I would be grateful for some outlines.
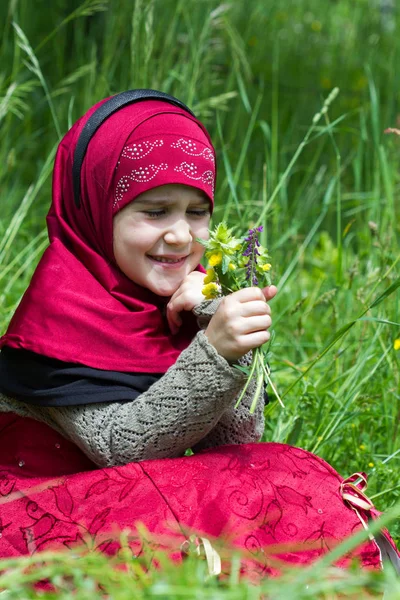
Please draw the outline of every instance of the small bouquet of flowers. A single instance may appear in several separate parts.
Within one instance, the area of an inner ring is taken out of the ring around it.
[[[204,281],[203,294],[206,299],[213,299],[239,290],[246,287],[262,285],[263,287],[271,284],[270,272],[271,268],[270,259],[267,249],[262,246],[259,240],[259,233],[263,230],[262,226],[250,229],[246,235],[240,238],[235,237],[232,230],[222,221],[212,231],[208,240],[197,240],[206,248],[205,255],[208,262],[207,272]],[[268,363],[269,343],[266,350],[262,347],[254,349],[252,355],[252,361],[249,367],[236,366],[247,375],[247,380],[235,406],[239,405],[251,381],[255,378],[256,382],[256,388],[250,410],[253,413],[265,386],[269,384],[281,405],[283,404],[271,380]]]

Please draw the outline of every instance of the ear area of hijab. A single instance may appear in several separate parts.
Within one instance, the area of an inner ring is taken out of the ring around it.
[[[75,148],[72,172],[74,197],[75,204],[78,209],[81,207],[81,169],[90,140],[104,121],[117,111],[130,104],[146,100],[161,100],[179,107],[195,117],[192,111],[182,102],[176,98],[168,94],[156,90],[148,89],[138,89],[123,92],[114,96],[100,106],[91,116],[85,125],[80,135]]]

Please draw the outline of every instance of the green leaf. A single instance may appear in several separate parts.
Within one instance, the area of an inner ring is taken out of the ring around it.
[[[203,247],[207,248],[209,241],[201,238],[196,238],[196,242],[200,243]]]
[[[391,294],[398,288],[400,287],[400,277],[399,277],[379,296],[373,301],[369,308],[373,308],[379,304],[387,297]]]
[[[382,324],[393,325],[397,327],[400,327],[400,323],[398,322],[391,321],[386,319],[369,317],[363,317],[359,319],[361,321],[365,321],[381,323]]]
[[[297,442],[300,436],[304,420],[302,417],[298,417],[300,418],[297,418],[291,431],[287,439],[286,443],[291,446],[296,445]]]
[[[229,265],[231,261],[230,258],[231,257],[227,255],[223,255],[222,262],[222,272],[224,275],[227,274]]]

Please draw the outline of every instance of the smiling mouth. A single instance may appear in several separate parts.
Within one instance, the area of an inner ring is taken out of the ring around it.
[[[177,258],[157,257],[148,255],[148,259],[149,258],[154,261],[161,263],[174,264],[178,264],[184,262],[184,260],[188,257],[186,256],[185,256]]]

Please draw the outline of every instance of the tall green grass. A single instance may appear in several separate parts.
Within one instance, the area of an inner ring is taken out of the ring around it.
[[[51,194],[51,164],[59,137],[96,100],[129,88],[152,87],[171,93],[188,103],[206,123],[215,142],[219,156],[216,220],[223,218],[242,230],[262,218],[279,294],[273,303],[275,337],[271,364],[274,380],[285,400],[285,411],[273,402],[268,406],[265,439],[295,444],[319,454],[344,475],[363,469],[370,474],[369,492],[381,511],[393,506],[400,499],[400,352],[394,350],[394,340],[400,338],[400,296],[399,139],[382,134],[386,127],[398,125],[400,42],[396,33],[400,22],[398,9],[385,13],[379,0],[365,0],[333,2],[282,0],[221,3],[215,0],[105,0],[43,1],[11,0],[0,5],[1,40],[0,45],[0,190],[3,208],[0,214],[0,327],[3,332],[45,246],[44,220]],[[334,86],[341,88],[338,96],[301,146],[316,114]],[[218,591],[221,597],[234,598],[241,587],[229,586]],[[391,531],[400,538],[399,522],[391,523]]]

